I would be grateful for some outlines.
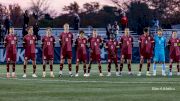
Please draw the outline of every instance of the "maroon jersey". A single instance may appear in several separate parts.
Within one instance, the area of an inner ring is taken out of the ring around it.
[[[169,51],[170,56],[174,56],[172,55],[179,56],[180,54],[180,50],[178,44],[180,41],[180,39],[176,38],[170,38],[168,44],[170,47],[170,53]]]
[[[118,41],[114,40],[110,40],[106,42],[107,52],[108,50],[108,55],[112,56],[116,56],[117,54],[117,49],[118,51],[117,45],[118,47]]]
[[[120,40],[121,54],[132,54],[132,52],[133,40],[132,36],[128,35],[130,36],[127,36],[123,35]]]
[[[86,51],[87,39],[85,38],[80,38],[80,37],[76,39],[77,50],[77,54],[82,54],[80,55],[84,54],[87,54]]]
[[[24,42],[25,54],[30,54],[35,53],[35,49],[36,49],[35,43],[37,39],[35,35],[31,35],[27,34],[28,35],[25,35],[23,40]]]
[[[88,40],[90,44],[90,46],[92,53],[96,54],[96,55],[100,54],[100,45],[102,41],[103,40],[99,37],[90,37],[92,38],[88,38],[90,39]]]
[[[7,61],[14,60],[12,61],[16,61],[17,49],[16,50],[17,42],[17,37],[14,35],[10,34],[6,36],[4,40],[5,41],[6,51],[6,57]]]
[[[153,37],[149,35],[147,36],[143,34],[143,36],[142,34],[139,38],[139,47],[140,53],[142,56],[147,54],[152,55],[153,49],[153,45],[154,41]]]
[[[54,56],[54,50],[55,38],[53,36],[49,36],[48,38],[48,36],[44,36],[42,40],[43,46],[43,55]]]
[[[63,32],[60,34],[61,48],[61,50],[64,51],[70,51],[71,53],[72,49],[73,37],[73,34],[70,32],[67,33]]]

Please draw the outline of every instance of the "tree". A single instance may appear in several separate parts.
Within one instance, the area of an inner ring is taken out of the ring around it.
[[[84,11],[88,13],[97,12],[99,10],[100,4],[97,2],[89,2],[91,3],[87,3],[83,4],[83,8],[86,10]]]
[[[30,9],[33,13],[36,19],[42,18],[45,13],[46,15],[49,11],[50,5],[48,1],[49,0],[31,0],[31,5]]]
[[[80,7],[77,2],[72,2],[74,3],[70,3],[70,5],[66,6],[64,6],[63,10],[69,13],[69,14],[76,13],[80,13]]]

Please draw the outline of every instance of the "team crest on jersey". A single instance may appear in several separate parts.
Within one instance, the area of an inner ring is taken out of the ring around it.
[[[148,37],[148,40],[150,40],[150,37]]]
[[[86,40],[83,40],[84,45],[86,42]]]
[[[99,42],[99,39],[96,40]]]
[[[35,37],[32,38],[35,39]]]
[[[131,41],[131,38],[128,39]]]
[[[51,41],[54,39],[50,38],[50,42]]]
[[[14,37],[14,41],[15,40],[18,38]]]
[[[116,45],[116,42],[114,42],[114,45]]]
[[[71,34],[68,34],[68,37],[71,37]]]

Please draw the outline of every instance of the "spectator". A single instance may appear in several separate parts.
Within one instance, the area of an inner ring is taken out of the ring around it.
[[[79,30],[80,24],[80,18],[78,14],[76,12],[74,15],[74,30],[77,30],[75,31]]]
[[[40,36],[38,34],[39,30],[39,26],[37,22],[36,22],[34,26],[33,25],[33,30],[34,34],[37,38],[37,40],[40,40]]]
[[[127,27],[128,23],[128,18],[127,18],[125,13],[124,13],[121,19],[122,30],[125,31],[123,30]]]
[[[116,20],[114,24],[112,27],[114,36],[115,36],[116,39],[119,32],[119,26]]]
[[[8,16],[7,15],[4,23],[5,27],[5,34],[8,34],[9,33],[9,29],[12,25],[12,22],[9,15]]]
[[[27,9],[24,14],[24,20],[23,29],[22,33],[24,37],[27,33],[27,30],[26,29],[28,28],[29,24],[29,13]]]
[[[112,28],[111,24],[108,24],[106,27],[106,34],[108,39],[110,39],[110,35],[112,34]]]
[[[0,45],[3,41],[5,36],[5,29],[3,24],[1,24],[0,27]]]

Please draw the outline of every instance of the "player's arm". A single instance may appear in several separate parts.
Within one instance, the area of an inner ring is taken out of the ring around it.
[[[122,48],[123,40],[121,37],[119,42],[120,43],[118,43],[120,48]]]
[[[103,40],[104,42],[103,38],[100,37],[100,48],[102,49],[104,45]]]
[[[7,47],[7,37],[5,35],[4,42],[4,47]]]
[[[54,37],[53,38],[53,47],[55,47],[56,41]]]
[[[167,47],[169,51],[170,49],[171,43],[170,39],[167,44]]]
[[[23,47],[26,48],[26,40],[24,36],[23,41]]]
[[[75,47],[75,50],[77,50],[78,42],[78,37],[75,42],[75,46],[74,44]]]
[[[134,43],[134,41],[132,36],[131,38],[132,48],[134,45],[133,41]]]
[[[59,38],[59,43],[61,47],[62,45],[62,35],[60,35]]]

